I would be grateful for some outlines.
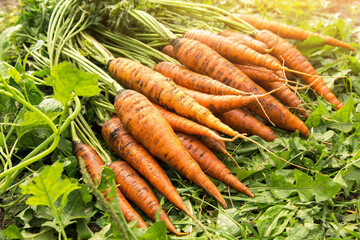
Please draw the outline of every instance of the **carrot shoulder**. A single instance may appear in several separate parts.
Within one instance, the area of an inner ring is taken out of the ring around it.
[[[141,94],[132,90],[123,90],[118,92],[114,105],[118,116],[125,127],[132,135],[136,139],[140,142],[156,157],[163,161],[199,186],[206,190],[211,195],[223,206],[226,208],[227,206],[225,201],[221,194],[212,181],[204,174],[199,166],[191,157],[181,143],[177,138],[175,133],[169,124],[149,100]]]
[[[95,149],[88,145],[77,141],[75,144],[75,154],[78,160],[83,159],[86,167],[94,182],[100,182],[100,176],[104,163],[98,154]],[[125,198],[118,188],[116,188],[117,199],[121,210],[123,214],[126,221],[129,222],[136,220],[138,220],[137,228],[144,227],[148,228],[148,226],[140,216],[133,208]],[[110,188],[103,192],[105,197],[109,194]],[[109,198],[106,200],[111,201]]]

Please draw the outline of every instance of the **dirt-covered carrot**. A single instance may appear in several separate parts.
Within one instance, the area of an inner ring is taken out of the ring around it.
[[[237,89],[232,88],[224,84],[205,75],[199,74],[177,64],[172,63],[168,62],[161,62],[156,65],[154,69],[159,72],[165,76],[170,78],[177,84],[186,88],[206,93],[210,94],[219,95],[241,95],[245,94]]]
[[[233,30],[227,29],[219,33],[219,35],[226,37],[245,45],[256,51],[260,53],[265,54],[270,50],[268,46],[264,43],[255,39],[249,35],[238,32]]]
[[[255,15],[246,15],[236,14],[236,16],[244,20],[249,23],[256,28],[260,30],[266,29],[284,38],[294,39],[299,40],[305,40],[311,36],[318,36],[324,39],[324,44],[332,45],[333,46],[342,47],[354,51],[356,50],[353,47],[346,43],[333,37],[309,31],[283,23],[276,21],[272,21],[264,19]]]
[[[256,135],[262,138],[267,141],[272,141],[277,137],[273,131],[267,126],[249,112],[245,110],[238,108],[240,109],[235,109],[228,112],[222,113],[217,115],[221,120],[231,126],[235,129],[242,133],[246,133],[249,135]]]
[[[256,66],[240,65],[234,65],[236,66],[249,77],[253,80],[260,86],[264,88],[265,90],[270,91],[274,89],[279,89],[271,94],[276,97],[281,103],[294,109],[305,117],[308,118],[309,115],[298,98],[294,92],[292,92],[290,88],[286,86],[282,86],[285,84],[284,79],[280,79],[274,72],[268,69]]]
[[[327,86],[320,76],[318,76],[316,70],[312,65],[294,46],[284,39],[277,35],[267,30],[262,30],[257,33],[256,38],[261,41],[266,43],[272,50],[271,54],[277,57],[278,59],[283,58],[285,61],[285,65],[292,69],[312,75],[312,76],[303,75],[299,75],[304,82],[310,85],[313,90],[319,95],[324,97],[327,101],[334,105],[339,110],[344,104],[337,99],[337,98]]]
[[[145,178],[147,179],[149,183],[153,186],[169,200],[191,217],[193,217],[180,196],[163,169],[146,148],[131,136],[119,119],[117,117],[113,117],[104,122],[102,129],[102,136],[109,147],[123,159],[127,162]]]
[[[181,132],[192,135],[196,135],[207,136],[207,137],[221,141],[232,141],[235,139],[230,139],[222,137],[212,130],[204,126],[193,121],[178,115],[172,112],[168,111],[162,107],[154,103],[152,104],[158,109],[161,114],[168,122],[171,126],[173,130],[177,132]]]
[[[254,196],[252,192],[242,183],[233,175],[231,174],[230,170],[226,167],[224,163],[219,160],[208,148],[197,139],[195,137],[181,133],[175,133],[195,161],[199,164],[203,171],[208,175],[230,186],[243,193],[244,193],[253,198]]]
[[[114,171],[115,175],[115,180],[119,187],[121,191],[126,197],[128,199],[141,209],[146,215],[154,221],[156,221],[156,213],[160,206],[158,200],[148,184],[140,177],[137,173],[127,162],[123,161],[115,161],[108,166]],[[180,233],[175,227],[172,223],[165,211],[161,208],[160,216],[160,220],[164,220],[168,229],[173,233],[177,235],[186,235],[186,233]]]
[[[78,160],[82,159],[84,161],[86,168],[94,182],[100,182],[100,176],[104,163],[98,154],[95,149],[90,146],[79,141],[74,141],[75,147],[75,154]],[[144,227],[148,228],[148,226],[137,212],[133,208],[125,198],[117,187],[116,191],[118,203],[126,221],[129,222],[136,220],[138,220],[137,228]],[[105,197],[109,194],[110,188],[103,192]],[[110,201],[113,199],[109,198],[106,200]]]
[[[152,101],[173,111],[182,116],[189,118],[210,128],[231,136],[238,136],[239,134],[224,124],[212,114],[210,110],[202,106],[177,86],[173,81],[152,69],[132,60],[124,58],[117,58],[112,60],[109,66],[109,71],[114,78],[123,86],[137,91],[143,94]]]
[[[190,69],[199,73],[207,75],[232,87],[247,92],[251,92],[258,95],[266,93],[266,91],[257,85],[242,72],[230,62],[217,53],[216,51],[205,45],[197,41],[184,38],[178,38],[173,41],[174,51],[178,60],[184,65]],[[265,115],[259,104],[251,104],[246,107],[264,119],[268,120],[268,118],[278,127],[291,131],[299,130],[302,135],[307,136],[309,135],[309,131],[305,124],[272,96],[267,96],[259,100],[267,115]]]
[[[166,46],[162,48],[162,52],[171,57],[175,59],[176,59],[176,57],[173,53],[173,46],[171,45],[166,45]]]
[[[191,157],[176,136],[176,135],[171,126],[151,102],[144,95],[132,90],[123,90],[118,92],[116,97],[114,106],[118,116],[125,127],[132,135],[136,139],[140,142],[156,157],[163,161],[193,182],[204,189],[218,201],[222,206],[226,208],[227,204],[219,191],[214,184],[202,171],[200,167]]]

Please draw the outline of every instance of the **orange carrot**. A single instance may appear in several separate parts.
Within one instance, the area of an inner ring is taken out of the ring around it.
[[[208,148],[212,150],[217,152],[226,154],[227,155],[229,154],[226,149],[226,145],[224,141],[216,140],[212,138],[210,138],[206,136],[197,135],[196,137]]]
[[[255,135],[259,136],[265,140],[268,141],[272,141],[277,137],[273,131],[263,123],[246,110],[243,110],[239,108],[228,112],[222,113],[217,115],[221,120],[231,126],[235,129],[242,133],[246,133],[249,135]]]
[[[306,83],[310,85],[313,90],[319,95],[323,95],[326,100],[334,105],[339,110],[344,104],[337,99],[337,98],[325,84],[325,82],[318,76],[316,71],[309,61],[297,50],[294,46],[284,39],[267,30],[262,30],[257,33],[256,38],[261,41],[266,43],[272,50],[271,54],[278,58],[282,57],[285,61],[285,65],[292,69],[312,75],[313,76],[300,75],[301,79]]]
[[[251,64],[256,65],[262,66],[274,70],[282,70],[283,68],[279,63],[275,61],[271,58],[269,58],[262,54],[255,51],[247,46],[227,38],[205,30],[190,30],[183,36],[186,38],[196,40],[212,48],[213,49],[225,58],[232,62],[241,64],[245,61]]]
[[[264,43],[255,39],[249,35],[240,33],[241,32],[233,31],[235,30],[226,29],[219,33],[219,35],[226,37],[245,45],[256,51],[260,53],[265,54],[269,51],[269,47]]]
[[[205,190],[211,195],[226,209],[227,204],[219,191],[213,183],[202,171],[198,164],[194,161],[181,144],[168,122],[163,118],[161,114],[151,102],[144,95],[132,90],[123,90],[118,92],[116,97],[114,106],[118,116],[125,127],[132,135],[136,139],[140,142],[156,157],[163,161],[199,186]]]
[[[147,179],[152,186],[153,186],[169,200],[191,217],[193,217],[163,169],[146,148],[131,136],[119,119],[117,117],[113,117],[104,122],[102,129],[102,135],[105,141],[110,148],[127,162],[143,176]]]
[[[207,147],[194,137],[181,133],[175,133],[195,161],[199,164],[203,171],[208,175],[230,186],[243,193],[244,193],[253,198],[254,196],[252,192],[233,175],[231,174],[230,170],[226,167],[224,163],[219,160]]]
[[[94,182],[100,183],[100,176],[104,163],[98,154],[95,149],[88,145],[78,141],[74,141],[75,147],[75,154],[78,160],[82,159],[84,162],[86,167]],[[126,221],[129,222],[136,220],[138,220],[137,228],[144,227],[148,228],[148,226],[140,216],[133,208],[125,198],[118,188],[116,188],[117,199],[121,210],[123,214]],[[103,192],[105,197],[109,194],[110,188]],[[107,198],[108,202],[112,200],[111,198]]]
[[[255,95],[250,96],[230,95],[216,95],[208,94],[189,89],[179,86],[186,94],[195,99],[198,103],[207,108],[212,112],[217,113],[229,111],[234,109],[248,105],[253,103],[257,99],[261,99],[267,95],[257,96],[253,96]]]
[[[172,45],[169,45],[165,46],[162,50],[162,52],[171,57],[175,59],[176,59],[175,55],[173,53],[173,47]]]
[[[206,127],[188,119],[178,115],[172,112],[168,111],[162,107],[154,103],[152,104],[158,109],[161,114],[168,122],[171,126],[174,131],[181,132],[192,135],[200,135],[205,136],[221,141],[233,141],[233,139],[230,139],[222,137],[212,130]]]
[[[276,21],[270,21],[265,19],[261,19],[260,17],[253,15],[246,15],[236,14],[236,16],[244,20],[252,25],[256,28],[260,30],[268,30],[284,38],[294,39],[299,40],[305,40],[311,36],[318,36],[324,39],[324,44],[332,45],[333,46],[341,47],[354,51],[356,50],[353,47],[346,43],[333,37],[327,36],[322,34],[316,33],[309,31],[283,23]]]
[[[197,41],[184,38],[178,38],[173,41],[174,52],[178,60],[188,68],[199,73],[207,75],[232,87],[247,92],[251,92],[258,95],[266,93],[266,91],[257,85],[243,73],[231,63],[218,54],[217,52],[205,45]],[[262,106],[265,110],[267,115],[264,114],[259,104],[251,104],[246,107],[259,116],[266,120],[268,116],[275,125],[281,128],[292,131],[298,130],[302,135],[307,136],[309,135],[309,131],[305,124],[275,99],[270,95],[261,99],[260,102]]]
[[[166,62],[160,62],[155,66],[155,70],[159,72],[165,76],[170,78],[177,84],[186,88],[206,93],[210,94],[219,95],[243,95],[243,92],[238,90],[239,89],[232,88],[222,83],[207,76],[200,74],[194,72],[186,68],[181,66],[174,63]]]
[[[137,91],[143,94],[152,101],[173,111],[184,117],[190,118],[212,129],[217,130],[230,136],[240,135],[224,124],[212,114],[210,110],[202,106],[184,92],[172,81],[168,78],[146,66],[126,58],[117,58],[110,62],[109,70],[112,76],[123,86]]]
[[[156,213],[160,206],[158,200],[148,184],[147,184],[127,162],[123,161],[115,161],[108,166],[114,171],[115,175],[115,180],[119,187],[126,197],[142,210],[146,215],[154,221],[156,221]],[[177,235],[185,235],[188,233],[180,233],[175,227],[172,223],[165,211],[161,208],[160,216],[160,220],[164,220],[168,229],[173,233]]]
[[[274,89],[279,89],[271,94],[276,97],[281,103],[294,109],[305,117],[308,118],[309,115],[305,109],[296,95],[291,91],[289,87],[283,85],[286,83],[281,79],[271,70],[256,66],[238,65],[234,65],[236,66],[249,77],[253,80],[260,86],[264,88],[265,90],[270,91]]]

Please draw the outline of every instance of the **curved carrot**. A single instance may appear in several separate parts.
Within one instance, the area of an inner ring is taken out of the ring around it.
[[[225,153],[223,154],[229,155],[229,154],[226,149],[226,145],[224,141],[216,140],[212,138],[205,136],[197,135],[199,136],[196,136],[206,147],[212,150],[221,153]]]
[[[120,189],[128,199],[138,206],[146,215],[154,221],[156,221],[156,213],[159,207],[160,207],[159,202],[155,195],[148,184],[147,184],[127,162],[123,161],[115,161],[108,166],[114,171],[115,175],[115,180],[118,185]],[[175,227],[172,223],[165,211],[161,208],[160,216],[160,220],[164,220],[168,229],[173,233],[177,235],[185,235],[188,233],[180,233]]]
[[[235,129],[242,133],[246,133],[249,135],[256,135],[262,138],[267,141],[272,141],[277,137],[273,131],[249,112],[239,108],[223,113],[217,115],[221,120],[231,126]]]
[[[213,49],[225,58],[234,63],[241,63],[245,61],[251,64],[256,65],[262,66],[268,68],[272,70],[282,70],[283,68],[279,63],[275,61],[271,58],[269,58],[262,54],[257,52],[243,44],[237,42],[227,38],[205,30],[191,30],[186,32],[184,36],[186,38],[196,40],[212,48]]]
[[[210,94],[219,95],[241,95],[245,94],[237,89],[232,88],[224,84],[205,75],[199,74],[177,64],[168,62],[161,62],[156,65],[154,69],[159,72],[165,76],[170,78],[177,84],[186,88],[206,93]]]
[[[143,176],[147,179],[152,186],[153,186],[169,200],[191,217],[193,217],[180,196],[163,169],[146,148],[131,136],[119,119],[117,117],[113,117],[104,122],[102,129],[102,135],[105,141],[110,148],[127,162]]]
[[[260,86],[264,88],[265,90],[270,91],[275,89],[279,89],[271,94],[276,97],[281,103],[294,109],[308,119],[309,115],[298,98],[295,94],[288,86],[282,86],[286,83],[281,79],[271,70],[260,67],[255,66],[239,65],[234,65],[237,67]]]
[[[163,47],[162,52],[171,57],[175,59],[176,59],[176,57],[173,53],[173,46],[171,45],[165,45],[167,46]]]
[[[161,114],[168,122],[171,126],[174,131],[181,132],[192,135],[198,135],[205,136],[221,141],[232,141],[235,139],[230,139],[222,137],[212,130],[206,127],[188,119],[178,115],[172,112],[168,111],[162,107],[154,103],[152,104],[158,109]]]
[[[78,160],[81,158],[84,162],[86,167],[94,182],[100,182],[100,176],[104,163],[94,148],[86,144],[82,143],[78,141],[74,141],[75,147],[75,154]],[[137,228],[144,227],[148,228],[148,226],[136,211],[132,207],[129,203],[125,198],[118,188],[116,188],[117,199],[121,210],[123,214],[126,221],[129,222],[136,220],[138,220]],[[109,194],[110,188],[103,192],[105,197]],[[108,201],[111,201],[112,199],[107,198]]]
[[[230,136],[238,136],[239,134],[224,124],[212,114],[210,110],[202,106],[190,97],[173,82],[168,78],[146,66],[132,60],[124,58],[117,58],[110,62],[109,70],[112,76],[123,86],[137,91],[143,94],[152,101],[173,111],[184,117],[190,118],[212,129],[217,130]]]
[[[282,57],[285,61],[285,65],[292,69],[313,75],[314,76],[300,75],[300,76],[303,81],[311,86],[319,96],[323,95],[326,100],[331,103],[334,104],[337,109],[340,109],[344,104],[337,99],[337,98],[325,84],[321,77],[317,76],[317,72],[311,64],[294,46],[284,39],[267,30],[262,30],[257,33],[256,38],[257,39],[264,42],[273,49],[272,50],[271,54],[278,58]]]
[[[217,52],[205,45],[197,41],[184,38],[178,38],[173,41],[174,52],[180,62],[190,69],[199,73],[205,74],[230,86],[246,92],[251,92],[258,95],[266,93],[266,91],[257,85],[243,73],[231,63],[218,54]],[[259,104],[252,104],[247,106],[247,108],[254,112],[259,116],[266,120],[268,116],[275,125],[281,128],[292,131],[299,130],[300,133],[305,136],[309,136],[309,131],[305,124],[293,114],[285,107],[269,95],[261,99],[260,102],[265,110],[267,115],[264,114]]]
[[[220,36],[223,36],[235,41],[236,41],[247,46],[256,51],[260,53],[265,54],[269,51],[269,47],[264,43],[255,39],[252,37],[246,34],[243,34],[234,30],[226,29],[219,33]]]
[[[224,163],[219,160],[209,149],[198,140],[194,137],[181,133],[175,133],[195,161],[199,164],[203,171],[208,175],[230,186],[243,193],[244,193],[253,198],[254,194],[242,183],[233,175],[231,173]]]
[[[333,37],[327,36],[322,34],[316,33],[309,31],[283,23],[275,21],[270,21],[265,19],[261,19],[261,18],[254,15],[246,15],[236,14],[236,16],[244,20],[256,28],[260,30],[268,30],[284,38],[294,39],[299,40],[305,40],[311,36],[316,36],[320,37],[324,40],[324,44],[332,45],[333,46],[341,47],[354,51],[356,50],[353,47],[346,43]]]
[[[213,183],[202,171],[198,164],[194,161],[181,144],[170,125],[162,116],[152,103],[143,95],[133,90],[123,90],[118,92],[116,97],[114,106],[118,116],[125,127],[132,135],[136,139],[140,142],[156,157],[163,161],[199,186],[205,190],[211,195],[226,209],[227,204],[219,191]]]

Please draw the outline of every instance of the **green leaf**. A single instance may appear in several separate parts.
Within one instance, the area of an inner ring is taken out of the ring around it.
[[[270,180],[271,182],[270,184],[271,188],[270,190],[271,192],[276,198],[281,199],[289,197],[294,190],[293,187],[292,183],[288,181],[285,177],[281,175],[276,175],[273,171],[270,176]]]
[[[332,118],[339,121],[343,123],[350,122],[352,113],[354,109],[355,102],[354,101],[353,96],[350,96],[350,97],[344,106],[339,110],[335,112],[332,116]]]
[[[3,235],[7,237],[7,239],[19,239],[23,240],[24,239],[20,232],[19,228],[14,224],[11,225],[4,230],[3,231]]]
[[[10,38],[14,32],[15,32],[21,28],[21,25],[17,25],[8,28],[1,33],[0,36],[0,61],[4,61],[7,60],[8,56],[8,54],[7,54],[11,47],[10,40]]]
[[[304,56],[311,57],[311,56],[313,53],[322,49],[324,45],[324,41],[321,37],[315,36],[311,36],[305,40],[297,45],[296,47]]]
[[[42,172],[35,177],[33,177],[32,181],[26,185],[21,185],[22,193],[23,195],[28,194],[32,195],[26,201],[27,205],[35,206],[39,205],[52,206],[61,195],[63,199],[67,199],[68,194],[74,190],[79,188],[76,183],[71,183],[69,179],[62,179],[61,175],[63,171],[63,167],[61,163],[57,162],[54,165],[45,167]],[[66,206],[66,201],[62,201],[62,207]]]
[[[238,225],[233,222],[232,220],[238,213],[238,209],[236,208],[230,208],[232,209],[227,209],[222,212],[219,212],[216,223],[216,230],[220,232],[227,233],[229,233],[234,236],[239,236],[241,230]]]
[[[313,127],[317,127],[324,123],[326,121],[323,119],[323,115],[329,116],[329,113],[326,108],[326,107],[322,101],[320,100],[318,100],[318,105],[317,107],[309,117],[306,121],[305,123],[309,128]]]
[[[81,71],[68,62],[63,62],[58,65],[53,67],[51,70],[51,76],[45,79],[46,83],[54,88],[54,97],[61,102],[64,107],[69,100],[71,100],[75,96],[90,96],[97,95],[100,91],[98,84],[99,75],[83,72]]]
[[[167,238],[166,232],[167,230],[166,226],[165,221],[161,220],[154,223],[145,234],[138,237],[139,240],[166,240]]]

